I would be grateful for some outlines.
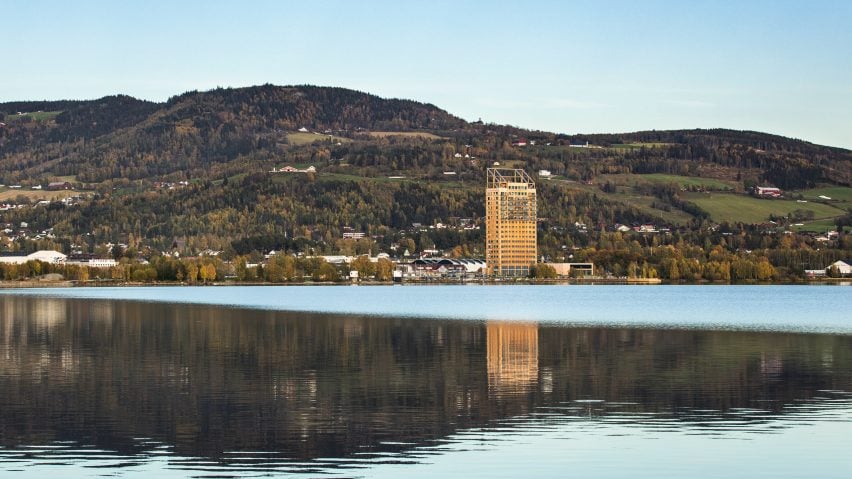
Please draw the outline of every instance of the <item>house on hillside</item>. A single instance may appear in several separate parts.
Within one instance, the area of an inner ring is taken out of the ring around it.
[[[755,195],[759,197],[766,197],[777,198],[782,196],[782,190],[778,188],[772,187],[765,187],[755,186],[754,191]]]
[[[67,182],[50,182],[47,187],[47,190],[55,191],[60,190],[65,190],[72,189],[72,187],[71,183]]]
[[[357,231],[352,227],[345,226],[343,228],[342,237],[345,239],[362,239],[366,237],[366,233]]]
[[[316,173],[316,166],[310,166],[304,169],[298,169],[292,166],[287,165],[281,168],[273,168],[269,173]]]

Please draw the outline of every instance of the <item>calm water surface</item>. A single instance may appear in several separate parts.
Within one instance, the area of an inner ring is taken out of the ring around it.
[[[0,294],[0,477],[264,477],[282,475],[313,477],[757,477],[848,477],[852,468],[852,307],[849,287],[457,287],[143,288],[44,290]],[[295,312],[282,309],[309,309],[340,313]]]
[[[489,286],[475,285],[459,286],[438,285],[434,286],[304,286],[214,287],[162,287],[74,288],[7,290],[2,294],[15,295],[165,302],[219,305],[245,308],[401,317],[490,320],[511,320],[574,325],[592,325],[714,329],[751,329],[776,331],[823,332],[852,334],[852,289],[847,286],[669,286],[566,285],[544,286],[519,285]]]

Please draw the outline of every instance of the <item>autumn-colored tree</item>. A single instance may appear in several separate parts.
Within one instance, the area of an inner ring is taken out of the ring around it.
[[[323,262],[317,271],[312,275],[312,279],[316,281],[339,281],[339,272],[335,266],[327,262]]]
[[[350,269],[358,271],[359,278],[364,279],[374,276],[376,273],[376,265],[372,262],[368,256],[364,255],[358,257],[351,262]]]
[[[764,258],[756,264],[756,279],[763,281],[768,281],[772,279],[776,276],[776,271],[774,267],[770,264],[768,260]]]
[[[197,282],[199,273],[199,269],[197,265],[194,261],[190,261],[186,266],[186,279],[187,283],[191,284],[195,284]]]
[[[637,278],[640,270],[638,264],[635,262],[630,262],[627,268],[627,272],[628,278]]]
[[[270,257],[263,271],[265,279],[270,282],[277,283],[284,282],[286,278],[284,274],[283,259],[284,255],[278,254]]]
[[[203,282],[207,283],[211,281],[215,281],[217,276],[217,272],[214,264],[210,263],[207,263],[200,268],[200,275]]]
[[[541,263],[534,265],[531,269],[532,276],[538,279],[554,279],[558,276],[555,268],[551,266],[546,264]]]
[[[248,270],[247,265],[246,257],[242,255],[235,257],[233,262],[234,270],[236,276],[239,281],[245,281],[248,275],[247,270]]]
[[[300,280],[301,278],[297,277],[298,275],[295,258],[293,258],[290,254],[278,259],[280,265],[282,269],[282,273],[284,277],[287,281],[291,281]]]
[[[381,258],[377,260],[375,271],[376,279],[380,281],[388,281],[392,280],[394,267],[394,263],[388,259],[385,258]]]

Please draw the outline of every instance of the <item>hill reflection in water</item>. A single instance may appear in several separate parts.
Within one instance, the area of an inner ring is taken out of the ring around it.
[[[144,463],[180,470],[223,470],[242,475],[251,471],[316,473],[383,463],[411,463],[488,443],[487,437],[522,435],[566,437],[606,436],[602,426],[639,438],[662,433],[730,436],[771,433],[813,421],[849,422],[852,405],[852,337],[839,335],[590,328],[527,323],[404,319],[259,311],[209,306],[19,297],[4,297],[0,317],[0,472],[54,463],[129,469]]]

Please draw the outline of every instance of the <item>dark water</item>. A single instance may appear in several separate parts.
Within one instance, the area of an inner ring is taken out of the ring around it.
[[[852,336],[844,333],[826,334],[753,331],[717,331],[560,325],[543,323],[356,316],[250,310],[217,306],[17,296],[2,296],[0,306],[0,477],[146,477],[303,475],[307,477],[522,477],[852,477]]]

